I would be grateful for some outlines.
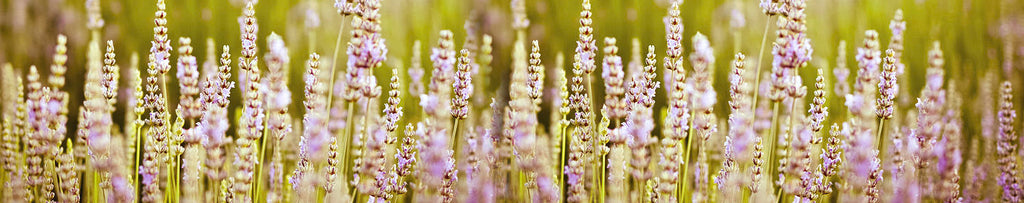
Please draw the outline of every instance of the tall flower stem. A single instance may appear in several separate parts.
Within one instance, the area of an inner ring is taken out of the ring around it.
[[[591,123],[590,125],[592,146],[591,150],[592,155],[594,155],[592,162],[592,168],[595,177],[592,179],[592,183],[596,189],[602,189],[599,184],[599,179],[603,179],[603,174],[598,172],[600,168],[599,169],[600,162],[604,162],[597,156],[598,144],[600,143],[596,136],[598,136],[598,132],[594,126],[594,122],[597,122],[595,113],[591,113],[589,118]],[[593,99],[593,79],[591,75],[587,73],[587,94],[590,100],[589,102],[591,111],[593,112],[596,108]],[[604,191],[596,191],[591,198],[597,198],[594,200],[599,200],[603,199]]]
[[[347,17],[343,15],[341,24],[337,35],[336,44],[332,59],[331,66],[330,82],[328,90],[329,90],[327,101],[327,108],[328,112],[332,107],[333,103],[334,86],[336,78],[336,74],[338,61],[338,57],[342,44],[342,39],[344,35],[344,31],[346,27]],[[351,114],[352,109],[350,105],[349,112]]]
[[[770,18],[766,19],[765,26],[763,30],[763,34],[759,52],[758,57],[758,62],[755,71],[756,74],[754,86],[753,102],[751,106],[751,112],[754,112],[757,108],[760,88],[756,88],[760,86],[761,74],[761,68],[766,42],[767,42],[768,32],[771,25],[771,21],[772,17],[768,17]]]
[[[777,140],[778,128],[779,123],[777,121],[780,113],[779,110],[779,102],[773,102],[773,114],[769,137],[768,141],[770,146],[767,148],[769,155],[767,161],[769,170],[768,174],[771,188],[776,188],[774,183],[776,178],[775,173],[776,168],[773,166],[775,162],[774,160],[775,156]]]
[[[363,133],[369,133],[367,125],[367,120],[369,120],[369,106],[372,101],[371,99],[367,98],[365,107],[364,105],[362,122],[361,126],[363,126]],[[365,197],[360,195],[359,194],[354,186],[351,190],[353,195],[349,197],[351,197],[354,202],[366,202],[361,200]],[[350,168],[348,164],[350,157],[345,159],[345,161],[343,165],[343,169],[348,170]],[[360,142],[361,142],[365,145],[366,143],[365,138],[362,138]],[[350,153],[347,149],[344,153],[346,154]],[[354,135],[349,135],[350,140]],[[350,120],[354,116],[350,114]],[[352,126],[353,131],[356,126]],[[349,174],[347,173],[342,173],[342,175]],[[364,146],[360,151],[365,149]],[[350,145],[351,141],[346,145]],[[358,154],[366,154],[362,152]],[[347,182],[342,184],[349,184]]]
[[[342,39],[344,35],[344,31],[347,25],[348,17],[343,15],[342,19],[336,39],[336,44],[332,58],[330,76],[330,81],[328,90],[328,94],[326,106],[326,110],[330,112],[332,108],[333,104],[336,80],[337,65],[339,60],[338,57],[342,44]],[[346,126],[347,133],[345,133],[343,138],[344,142],[342,147],[343,151],[341,160],[343,165],[347,165],[348,161],[349,147],[351,144],[352,135],[354,128],[352,124],[353,123],[354,103],[357,101],[349,102]],[[347,189],[348,186],[347,167],[342,167],[342,179]]]
[[[790,104],[790,111],[788,118],[788,122],[789,132],[794,133],[795,128],[796,124],[792,122],[794,121],[793,120],[796,115],[795,109],[796,103],[796,99],[798,99],[794,97]],[[782,189],[781,183],[780,186],[775,189],[779,191],[777,193],[779,200],[780,203],[781,203],[782,197],[782,192],[781,187]],[[790,139],[793,137],[793,133],[791,136],[787,136],[783,142],[785,143],[789,143]],[[772,161],[774,162],[769,163],[769,166],[772,166],[772,169],[778,168],[772,165],[776,162]],[[771,176],[777,176],[772,173]],[[783,167],[781,165],[781,163],[779,167]],[[774,181],[773,184],[774,186]]]
[[[133,171],[137,171],[134,174],[134,179],[136,183],[140,183],[142,178],[141,173],[138,173],[142,160],[143,154],[143,137],[145,136],[142,132],[143,125],[135,125],[134,129],[136,134],[134,142],[136,147],[134,161],[135,163],[133,167]],[[137,186],[136,191],[135,197],[142,197],[141,188],[143,187]]]
[[[459,133],[458,133],[460,121],[461,119],[456,118],[453,123],[452,130],[452,142],[453,146],[454,156],[457,156],[459,152]]]
[[[165,137],[164,142],[166,143],[156,143],[159,144],[166,144],[165,154],[162,154],[166,165],[168,163],[167,172],[167,179],[166,187],[169,192],[173,191],[171,185],[174,176],[170,173],[174,167],[170,158],[169,150],[172,150],[171,141],[168,135],[162,135]],[[161,90],[162,98],[158,98],[164,100],[165,109],[170,109],[168,102],[166,102],[167,94],[167,79],[166,74],[161,74]],[[171,125],[166,124],[170,119],[165,111],[164,114],[160,115],[166,127]],[[172,195],[167,195],[169,196],[164,198],[169,201],[171,199],[168,197],[173,197],[173,192]],[[94,182],[99,176],[94,173]],[[95,188],[99,188],[97,184]],[[99,194],[98,192],[93,194]]]
[[[569,126],[564,124],[560,126],[559,138],[560,142],[559,149],[559,164],[557,170],[558,171],[563,171],[565,166],[566,157],[568,156],[567,145],[567,136],[564,135]],[[565,187],[567,186],[564,181],[565,173],[561,172],[559,174],[559,185],[560,183],[559,192],[560,197],[565,195]],[[564,200],[564,198],[560,198],[560,201]],[[565,116],[563,116],[563,121],[565,120]]]
[[[355,128],[353,124],[354,120],[354,109],[356,101],[348,102],[348,109],[347,120],[345,126],[347,132],[343,135],[343,140],[345,141],[342,146],[341,156],[343,157],[339,161],[344,164],[342,166],[347,166],[348,161],[350,152],[349,153],[351,143],[353,138],[354,130]],[[348,189],[348,167],[342,167],[341,170],[341,175],[343,182],[342,184]]]
[[[598,202],[606,202],[605,200],[606,186],[607,175],[605,169],[607,168],[607,164],[605,161],[607,160],[607,156],[606,154],[602,154],[599,160],[599,169],[598,173],[600,174],[599,185],[598,190],[600,194],[598,197]]]
[[[680,164],[684,165],[682,173],[683,178],[682,181],[682,187],[679,186],[680,194],[683,194],[686,190],[688,186],[689,182],[689,162],[690,158],[693,139],[693,133],[694,131],[693,122],[691,119],[689,131],[687,135],[687,140],[685,144],[686,146],[686,150],[685,154],[683,158],[685,160]],[[680,203],[683,202],[684,199],[680,197],[678,199]],[[691,197],[692,199],[692,192]]]
[[[779,188],[775,188],[776,192],[775,193],[775,200],[777,200],[773,202],[778,203],[782,203],[782,191],[780,186]]]
[[[880,154],[884,148],[883,149],[883,144],[885,125],[886,118],[880,118],[879,120],[877,136],[876,145]]]
[[[261,193],[262,187],[261,181],[262,175],[262,166],[264,162],[265,153],[266,149],[267,141],[269,139],[268,135],[270,128],[264,128],[262,133],[263,135],[261,139],[259,147],[260,149],[258,153],[257,161],[255,169],[254,186],[254,195],[253,199],[259,202],[266,202],[261,200],[261,195],[264,199],[266,194]],[[264,119],[264,126],[268,126],[269,119]]]

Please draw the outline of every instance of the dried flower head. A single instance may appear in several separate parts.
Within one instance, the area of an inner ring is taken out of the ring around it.
[[[613,121],[617,121],[626,117],[627,102],[624,100],[625,93],[623,65],[621,59],[618,55],[618,49],[615,38],[605,38],[605,46],[604,50],[605,54],[604,61],[601,74],[605,84],[605,103],[603,109],[609,119]]]
[[[352,15],[363,15],[360,8],[363,0],[335,0],[334,6],[337,10],[338,13],[345,17]]]
[[[595,60],[597,48],[596,45],[596,41],[593,34],[591,6],[590,0],[583,0],[582,5],[583,9],[580,13],[580,17],[579,21],[580,25],[579,30],[579,38],[577,42],[576,53],[575,58],[577,58],[576,62],[574,62],[574,67],[581,69],[584,75],[588,75],[596,69]]]
[[[1017,168],[1017,164],[1020,158],[1014,153],[1019,138],[1015,135],[1014,124],[1016,116],[1016,112],[1014,109],[1012,84],[1008,81],[1004,81],[1001,87],[1000,93],[1001,97],[999,101],[999,134],[997,140],[997,153],[999,166],[1001,174],[998,177],[998,182],[1003,191],[1002,200],[1008,202],[1016,202],[1021,200],[1022,196],[1021,187]]]
[[[68,59],[67,52],[67,37],[60,33],[57,38],[57,44],[55,47],[55,52],[53,58],[53,63],[54,63],[51,67],[51,74],[48,81],[53,88],[57,89],[61,89],[65,84],[65,76],[67,69],[65,65]]]
[[[711,76],[714,60],[713,51],[707,39],[704,35],[697,33],[693,38],[693,45],[695,52],[690,56],[694,69],[693,82],[695,86],[693,91],[695,95],[692,99],[695,106],[693,107],[695,112],[700,115],[694,119],[693,124],[700,131],[697,131],[701,138],[706,141],[714,131],[716,125],[712,118],[714,106],[717,101],[717,95],[712,85]]]
[[[815,80],[815,86],[814,97],[809,111],[810,115],[811,122],[810,124],[813,132],[818,132],[824,127],[823,123],[825,119],[829,114],[828,108],[825,103],[826,102],[825,77],[823,69],[819,67],[817,70],[817,76]]]
[[[107,48],[104,60],[104,65],[102,69],[102,80],[101,85],[103,88],[103,96],[105,99],[108,107],[107,111],[112,113],[114,110],[114,105],[117,101],[119,70],[115,56],[114,50],[113,41],[107,41]]]
[[[639,89],[634,89],[633,95],[642,95],[642,99],[640,99],[640,103],[647,108],[653,108],[655,102],[656,90],[662,84],[656,78],[656,60],[655,45],[649,45],[646,59],[642,74],[633,79],[634,86],[641,88]]]
[[[812,58],[813,51],[810,42],[806,35],[806,24],[804,10],[805,4],[804,0],[787,0],[779,3],[783,13],[778,22],[777,38],[774,44],[772,52],[773,56],[772,73],[773,90],[771,92],[771,98],[775,101],[780,101],[783,96],[781,92],[785,90],[789,97],[799,98],[806,93],[802,90],[800,77],[798,73],[800,67],[804,67]]]
[[[680,13],[679,2],[673,2],[669,9],[668,16],[666,16],[664,20],[666,28],[666,44],[667,42],[666,57],[664,63],[665,68],[669,70],[674,70],[682,67],[681,61],[682,55],[684,49],[682,35],[683,29],[682,20],[680,17]]]
[[[452,105],[451,114],[455,119],[465,119],[469,112],[469,99],[473,91],[472,77],[470,72],[472,60],[469,56],[469,51],[465,49],[460,51],[460,56],[458,62],[458,70],[455,75],[454,83],[452,84],[455,96],[451,100]]]
[[[867,117],[874,112],[875,105],[873,104],[875,95],[875,88],[879,79],[879,67],[881,60],[878,42],[878,33],[872,29],[865,32],[864,46],[857,48],[857,53],[856,57],[859,67],[853,93],[846,95],[846,105],[853,114],[863,117]]]
[[[759,5],[762,9],[762,12],[770,17],[773,16],[777,15],[784,12],[784,3],[779,0],[761,0],[759,4]]]
[[[931,163],[933,156],[931,152],[933,145],[938,139],[942,132],[941,131],[943,125],[942,116],[944,113],[942,109],[945,103],[945,92],[942,88],[944,75],[943,64],[943,55],[938,43],[936,41],[931,51],[929,51],[929,66],[927,70],[926,83],[923,89],[916,105],[918,113],[917,124],[916,128],[911,132],[916,139],[916,143],[920,149],[916,155],[916,165],[920,171]]]
[[[877,104],[876,114],[879,118],[886,119],[891,119],[893,116],[893,102],[898,90],[898,87],[896,75],[896,63],[895,52],[891,49],[886,50],[886,56],[884,59],[883,69],[881,75],[881,79],[878,85],[879,91],[879,96]]]
[[[170,69],[170,60],[169,60],[171,48],[169,37],[168,38],[167,19],[166,6],[163,0],[157,0],[157,10],[155,14],[154,40],[151,42],[152,46],[150,50],[151,57],[153,57],[155,61],[151,62],[158,74],[166,74]]]
[[[258,25],[255,17],[254,2],[247,2],[239,22],[240,23],[242,44],[241,56],[239,60],[239,77],[247,80],[241,80],[243,89],[241,90],[244,102],[239,125],[239,136],[236,140],[235,161],[237,168],[235,175],[235,184],[232,189],[235,194],[235,201],[248,201],[253,197],[248,193],[254,180],[254,168],[257,162],[257,142],[260,138],[265,127],[265,108],[263,108],[261,75],[256,54],[257,50],[256,44]]]
[[[304,77],[305,87],[304,92],[305,98],[303,102],[306,112],[303,118],[303,136],[307,144],[303,146],[311,157],[306,157],[314,162],[321,161],[326,152],[325,147],[329,136],[329,131],[321,127],[327,124],[328,115],[326,115],[326,88],[324,82],[319,78],[320,70],[320,64],[319,60],[320,56],[316,53],[311,53],[307,62],[306,73]]]
[[[87,0],[85,3],[88,17],[86,27],[91,30],[97,30],[101,29],[104,25],[104,21],[102,18],[100,4],[100,0]]]
[[[205,163],[207,170],[206,175],[215,184],[227,176],[222,167],[225,160],[225,149],[222,147],[231,140],[227,135],[227,130],[229,129],[228,114],[228,108],[231,91],[234,87],[234,82],[230,80],[231,72],[231,59],[228,45],[224,45],[217,69],[216,76],[208,77],[208,84],[210,84],[204,91],[203,96],[208,97],[211,102],[206,104],[205,110],[200,123],[201,128],[206,137],[202,139],[202,144],[206,151],[206,158]]]
[[[179,39],[180,46],[178,50],[179,54],[177,66],[177,76],[181,90],[178,108],[178,111],[181,111],[181,117],[188,121],[199,119],[202,113],[201,103],[198,99],[199,93],[199,72],[196,58],[193,55],[193,49],[191,45],[191,38],[183,37]]]
[[[511,4],[512,13],[513,17],[513,21],[512,25],[515,30],[524,30],[528,28],[530,23],[529,19],[527,18],[525,0],[512,0],[510,4]]]
[[[424,72],[421,63],[421,45],[419,40],[413,42],[412,50],[411,65],[407,71],[408,73],[410,82],[408,90],[411,96],[418,97],[424,93],[424,89],[422,79]]]
[[[400,103],[401,101],[401,96],[399,68],[397,67],[392,69],[392,75],[390,83],[390,89],[388,93],[388,97],[384,112],[385,114],[385,123],[384,127],[386,128],[388,132],[394,132],[398,126],[398,122],[401,118],[403,114],[403,108]]]
[[[544,67],[542,63],[540,50],[540,46],[538,41],[534,40],[532,44],[531,52],[529,56],[529,65],[527,68],[527,86],[529,87],[529,91],[527,95],[531,98],[534,106],[538,108],[542,101],[543,91],[543,84],[545,75],[544,71]],[[539,109],[535,109],[535,111],[539,111]]]
[[[906,31],[906,22],[905,22],[902,9],[897,9],[892,20],[890,22],[889,27],[892,32],[892,36],[889,43],[888,48],[894,50],[894,55],[896,67],[896,74],[901,76],[904,72],[904,65],[902,61],[902,57],[904,49],[904,34]]]
[[[842,96],[850,93],[850,89],[848,79],[850,73],[847,66],[846,53],[846,42],[841,40],[838,46],[836,61],[836,67],[833,68],[832,73],[835,78],[834,87],[834,95],[838,95]]]
[[[347,52],[348,54],[347,71],[348,87],[350,90],[349,94],[355,94],[357,90],[364,98],[373,98],[379,96],[381,88],[376,85],[376,79],[373,75],[373,68],[380,67],[386,59],[388,51],[383,38],[380,32],[381,28],[380,23],[380,0],[362,0],[362,6],[363,10],[361,16],[356,17],[352,22],[354,29],[352,32],[352,39],[349,43]],[[348,100],[354,100],[354,95],[349,95]]]
[[[275,33],[271,33],[267,39],[268,52],[265,57],[268,69],[267,78],[263,81],[265,86],[266,102],[268,114],[267,126],[270,130],[270,135],[278,140],[282,140],[286,134],[291,133],[291,117],[288,111],[291,101],[292,96],[290,91],[287,87],[288,64],[290,60],[288,53],[288,49],[285,45],[283,39]]]

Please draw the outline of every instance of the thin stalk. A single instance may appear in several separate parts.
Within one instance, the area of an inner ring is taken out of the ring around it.
[[[672,197],[675,197],[677,201],[681,201],[680,194],[684,193],[683,192],[681,188],[681,182],[677,181],[676,180],[675,186],[676,186],[674,190],[673,191]],[[682,144],[680,144],[676,146],[676,153],[677,153],[681,150]],[[683,175],[679,173],[683,173],[677,169],[677,179],[679,176],[683,176]]]
[[[776,149],[778,129],[777,128],[779,124],[777,120],[779,116],[779,102],[774,102],[772,124],[770,129],[769,140],[767,140],[769,143],[769,147],[767,148],[769,155],[767,160],[767,164],[769,171],[768,175],[770,183],[771,188],[775,188],[775,167],[773,167],[774,163],[775,153]]]
[[[776,190],[775,194],[776,194],[775,198],[776,198],[774,202],[777,203],[782,203],[782,192],[781,187],[774,189]]]
[[[636,194],[640,197],[634,197],[637,199],[632,199],[638,202],[646,198],[643,198],[644,194],[641,192],[639,180],[637,180],[637,178],[631,176],[630,178],[630,182],[633,186],[634,187],[631,189],[635,189],[637,193]],[[631,190],[630,192],[632,193],[633,191]]]
[[[770,17],[766,19],[765,27],[763,31],[763,34],[759,52],[757,65],[755,70],[756,74],[755,82],[753,87],[757,87],[760,85],[761,75],[761,70],[764,52],[768,34],[768,31],[771,25],[772,16],[768,16]],[[758,103],[759,96],[759,92],[760,88],[753,88],[754,90],[752,107],[751,112],[756,111]]]
[[[11,171],[3,171],[5,172],[4,174],[0,174],[0,177],[2,177],[2,181],[4,181],[5,183],[11,180],[9,179],[11,178],[9,174],[7,174]]]
[[[167,148],[167,154],[163,154],[165,164],[168,164],[167,170],[167,174],[168,180],[166,184],[166,188],[171,191],[172,187],[172,183],[173,177],[171,173],[173,166],[171,162],[170,150],[172,149],[171,141],[168,135],[164,135],[165,139],[164,143],[159,144],[165,144]],[[161,90],[164,100],[168,99],[167,98],[167,79],[166,74],[161,74]],[[165,122],[165,126],[171,126],[166,122],[170,122],[170,116],[164,116],[170,114],[165,111],[165,115],[160,115],[165,118],[163,118],[163,122]],[[100,177],[94,172],[94,177],[92,182],[96,183],[95,182]],[[168,201],[172,201],[171,194],[164,198]],[[165,102],[165,109],[170,109],[168,102]],[[93,185],[97,188],[99,188],[98,185]],[[93,194],[98,194],[97,192]]]
[[[170,174],[168,175],[169,180],[167,181],[170,186],[168,191],[170,195],[171,202],[177,202],[178,190],[177,184],[177,180],[179,180],[178,171],[178,162],[177,164],[178,158],[176,154],[170,161],[171,162],[168,168]],[[100,182],[102,181],[102,177],[98,177],[101,179]],[[105,197],[105,192],[104,195]]]
[[[512,170],[508,176],[508,180],[511,184],[506,187],[513,187],[509,188],[511,195],[508,195],[516,198],[521,198],[521,191],[523,187],[522,181],[519,179],[521,171],[518,166],[514,166],[517,162],[517,156],[513,155],[510,158],[509,168]]]
[[[140,164],[142,159],[144,147],[143,146],[143,141],[142,137],[144,136],[142,133],[142,125],[135,125],[136,134],[135,139],[136,147],[134,161],[134,168],[133,168],[136,173],[134,173],[134,179],[136,183],[141,182],[141,173],[138,173]],[[141,191],[142,187],[136,186],[136,197],[141,197]]]
[[[519,170],[517,174],[519,182],[518,182],[521,187],[517,187],[519,188],[518,190],[521,197],[520,197],[522,201],[526,201],[531,200],[529,188],[525,187],[523,187],[528,181],[526,177],[526,173],[523,172],[523,170]]]
[[[789,132],[792,133],[794,129],[795,124],[793,123],[793,119],[796,115],[795,108],[796,98],[791,98],[794,100],[790,104],[790,110],[788,118]],[[777,199],[777,203],[781,203],[782,199],[782,193],[781,186],[776,188],[775,187],[775,183],[774,179],[772,183],[773,188],[775,188],[776,192]],[[771,171],[774,171],[769,175],[772,177],[776,177],[775,172],[776,168],[778,168],[773,165],[775,164],[774,157],[771,157],[772,162],[768,163],[771,168]],[[774,156],[774,150],[775,152],[774,146],[772,149],[772,156]],[[789,142],[788,137],[783,142]],[[773,141],[772,146],[778,141]],[[776,110],[778,106],[778,103],[776,103]],[[776,116],[778,116],[778,112],[776,112]],[[777,132],[773,137],[777,136]],[[781,167],[783,166],[778,166]]]
[[[743,192],[743,196],[742,203],[748,203],[750,202],[750,198],[749,198],[752,194],[751,195],[751,190],[742,190]],[[756,184],[755,182],[754,184]]]
[[[600,162],[599,173],[601,178],[599,181],[599,193],[601,194],[598,199],[598,202],[605,202],[605,198],[604,194],[606,194],[606,191],[607,171],[604,170],[608,167],[606,162],[607,158],[607,154],[602,154],[600,159],[599,162]]]
[[[876,146],[878,147],[878,151],[881,153],[884,148],[883,146],[884,134],[885,129],[884,126],[886,122],[884,121],[888,120],[884,118],[880,118],[878,124],[879,122],[879,126],[878,128]]]
[[[567,124],[560,127],[560,133],[559,137],[560,141],[559,152],[559,163],[558,167],[555,171],[562,171],[565,166],[565,160],[567,155],[566,144],[566,140],[565,132],[568,128]],[[565,185],[564,179],[565,173],[561,172],[558,177],[559,182],[558,183],[562,185],[559,188],[560,192],[559,195],[564,197],[565,191]],[[559,202],[563,202],[563,198],[559,198]],[[562,119],[564,120],[565,115]]]
[[[355,127],[354,126],[354,113],[355,101],[348,102],[348,111],[346,125],[346,131],[347,131],[344,135],[343,140],[345,140],[342,147],[342,151],[340,153],[342,157],[339,161],[341,161],[343,165],[341,169],[342,172],[341,175],[343,182],[342,184],[347,188],[349,187],[348,181],[348,168],[343,166],[347,166],[350,150],[349,146],[350,146],[352,141]]]
[[[351,203],[356,203],[359,198],[355,195],[357,195],[356,189],[354,187],[353,190],[350,191],[350,193],[349,197],[351,201]],[[346,184],[348,183],[343,183]]]
[[[93,170],[92,175],[93,177],[91,182],[94,189],[93,197],[96,202],[101,202],[101,200],[105,199],[103,196],[102,191],[99,186],[99,180],[101,177],[98,172],[94,171]]]
[[[703,162],[709,162],[708,157],[706,157],[709,152],[707,152],[707,145],[708,139],[701,139],[700,141],[698,155],[699,156],[696,164],[699,164],[706,168],[703,170],[709,170],[710,166],[704,166],[699,157],[704,156]],[[706,199],[712,199],[715,192],[710,191],[713,187],[709,186],[713,181],[705,181],[702,187],[707,187],[701,191],[706,198]],[[699,175],[706,180],[712,180],[708,177],[711,173],[709,172],[700,172]],[[702,135],[709,132],[700,132]],[[697,166],[699,170],[702,166]],[[712,202],[718,202],[713,200],[712,200]],[[697,188],[700,189],[700,187]]]
[[[452,131],[452,135],[453,151],[454,151],[453,156],[458,156],[460,150],[459,149],[459,133],[458,133],[460,121],[463,119],[456,118],[453,123]]]
[[[348,16],[342,16],[342,22],[339,29],[336,41],[336,44],[332,59],[331,66],[331,71],[329,88],[327,88],[329,91],[327,99],[327,109],[328,111],[332,108],[333,102],[334,87],[336,78],[336,74],[338,61],[338,57],[342,44],[342,39],[344,35],[344,31],[347,25],[346,20]],[[351,107],[350,112],[351,114]]]
[[[269,128],[264,128],[260,141],[260,149],[258,153],[257,161],[255,164],[255,170],[254,185],[255,189],[253,193],[257,197],[253,197],[254,200],[257,200],[257,202],[266,202],[264,201],[258,201],[261,200],[258,196],[261,196],[262,184],[259,184],[263,181],[259,180],[263,177],[262,174],[263,163],[266,153],[266,148],[269,130]],[[268,126],[269,119],[264,119],[264,126]]]
[[[368,98],[367,99],[367,103],[364,107],[362,122],[361,126],[364,126],[362,130],[364,134],[368,134],[367,122],[369,115],[369,111],[368,113],[370,103],[373,101]],[[353,187],[352,191],[354,195],[350,197],[354,200],[358,200],[364,198],[357,193],[356,194],[357,188]],[[347,159],[345,163],[343,166],[345,168],[349,168]],[[364,153],[365,149],[365,145],[361,150],[362,150],[360,154],[366,154]],[[362,141],[364,146],[365,144],[366,146],[366,141]],[[365,137],[361,139],[361,140],[365,140]],[[363,201],[358,201],[361,202]]]
[[[595,177],[591,180],[594,187],[599,187],[598,180],[603,178],[602,174],[598,173],[599,167],[599,162],[603,162],[603,160],[598,160],[598,157],[596,155],[596,151],[598,148],[598,144],[599,142],[597,138],[598,134],[597,128],[593,127],[596,121],[596,113],[592,112],[596,109],[593,99],[593,79],[589,73],[587,76],[587,88],[591,112],[590,117],[590,122],[591,138],[592,146],[591,150],[595,156],[591,162],[592,168]],[[603,199],[603,192],[596,192],[591,198]]]
[[[690,121],[690,128],[688,132],[686,145],[686,150],[683,163],[681,164],[684,166],[682,183],[682,187],[680,187],[680,193],[685,192],[689,182],[688,180],[690,175],[688,174],[689,170],[689,158],[690,158],[693,139],[693,131],[694,133],[693,121]],[[681,201],[684,199],[680,197],[679,200]],[[692,193],[691,196],[692,198]]]
[[[58,175],[56,177],[57,179],[55,187],[58,191],[57,195],[58,194],[63,194],[63,187],[60,187],[62,184],[64,180]],[[70,148],[70,141],[68,145]],[[55,165],[54,167],[56,167]]]
[[[325,198],[324,197],[325,195],[323,189],[319,188],[317,188],[316,191],[317,198],[316,201],[318,203],[323,203]]]

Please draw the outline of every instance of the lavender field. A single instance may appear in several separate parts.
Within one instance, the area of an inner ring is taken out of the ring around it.
[[[1005,0],[288,0],[0,0],[0,202],[369,202],[482,202],[801,202],[1024,202],[1024,119],[1019,119],[1024,103],[1024,1]]]

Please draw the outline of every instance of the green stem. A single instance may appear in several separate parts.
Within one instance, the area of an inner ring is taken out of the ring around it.
[[[600,162],[599,173],[601,178],[599,181],[599,194],[601,194],[598,198],[598,202],[605,202],[606,186],[607,175],[605,170],[607,167],[607,163],[605,162],[607,159],[607,154],[602,154],[601,156],[601,160],[598,161]]]
[[[692,144],[694,135],[693,136],[694,129],[692,120],[690,124],[689,132],[687,132],[687,142],[685,143],[686,147],[686,150],[683,163],[681,164],[684,166],[682,183],[682,187],[680,187],[680,193],[685,192],[689,184],[689,176],[690,178],[689,169],[689,161],[691,153]],[[681,200],[679,201],[685,200],[681,197],[677,199]],[[692,199],[692,194],[690,194],[690,195]]]
[[[779,203],[783,202],[782,201],[782,191],[780,186],[779,188],[775,188],[776,192],[774,193],[776,194],[775,198],[776,198],[774,202]]]
[[[676,186],[674,191],[673,192],[672,197],[676,197],[677,202],[681,202],[682,201],[681,194],[683,194],[682,183],[683,182],[677,181],[676,180],[675,186]],[[677,151],[678,154],[678,150],[683,150],[679,148],[682,148],[683,144],[682,145],[682,140],[680,140],[680,144],[676,145]],[[684,176],[683,172],[677,169],[677,177]]]
[[[328,111],[332,108],[334,96],[334,87],[336,79],[337,65],[339,62],[338,57],[342,44],[342,39],[344,35],[344,31],[347,25],[346,23],[347,16],[342,16],[342,22],[339,29],[336,41],[336,44],[331,63],[331,71],[329,88],[327,88],[329,91],[327,99],[327,109]],[[350,112],[351,114],[351,107]]]
[[[137,173],[134,173],[134,183],[141,183],[141,173],[138,173],[144,150],[142,137],[144,136],[142,133],[142,125],[136,125],[136,132],[135,141],[136,145],[135,154],[135,162],[133,170]],[[142,189],[141,184],[136,184],[136,196],[141,198],[142,194]]]
[[[255,189],[253,193],[255,197],[251,198],[260,202],[264,202],[266,201],[259,201],[262,200],[259,196],[261,196],[262,185],[261,183],[262,175],[262,171],[264,160],[266,153],[265,154],[266,148],[266,144],[268,137],[269,128],[264,128],[260,142],[260,149],[258,153],[257,161],[255,164],[255,170],[254,185]],[[264,126],[268,126],[269,119],[264,119]]]
[[[558,167],[555,171],[561,171],[564,169],[566,156],[567,156],[566,143],[566,139],[565,132],[569,127],[563,124],[560,128],[560,133],[559,137],[560,141],[559,150],[559,163]],[[565,196],[565,189],[566,185],[564,183],[565,172],[559,172],[559,184],[561,184],[561,187],[559,187],[559,196]],[[559,198],[559,202],[563,202],[563,198]],[[564,121],[564,115],[563,118]]]
[[[59,176],[56,176],[57,180],[57,183],[55,187],[58,191],[57,190],[57,195],[63,194],[63,187],[60,187],[60,186],[64,180]],[[70,147],[70,144],[67,145]],[[55,165],[54,167],[56,167]]]
[[[354,121],[355,113],[354,109],[356,101],[352,101],[348,103],[348,109],[346,125],[346,131],[343,138],[344,142],[342,146],[342,150],[340,153],[342,157],[339,161],[343,164],[341,176],[343,181],[342,185],[347,188],[349,187],[348,181],[348,170],[347,165],[350,152],[350,147],[353,137],[355,127],[354,126]]]
[[[164,197],[165,201],[169,202],[173,202],[173,178],[174,180],[172,169],[174,168],[173,164],[174,163],[170,161],[170,156],[168,156],[168,158],[166,170],[168,180],[166,181],[165,186],[165,187],[168,191],[166,192],[169,194]],[[94,175],[93,182],[97,182],[96,180],[100,178],[94,171]],[[99,187],[98,186],[94,184],[95,188],[99,191]],[[170,148],[167,149],[170,150]]]
[[[369,111],[368,113],[370,103],[373,101],[368,98],[367,99],[367,105],[364,106],[363,117],[361,122],[362,122],[361,126],[363,126],[362,132],[363,134],[367,134],[369,129],[365,126],[367,126],[367,122],[369,115]],[[357,188],[353,187],[351,190],[353,195],[351,196],[353,200],[360,200],[359,202],[363,202],[364,201],[361,201],[362,197],[359,193],[356,192]],[[361,147],[363,148],[360,148],[360,155],[365,154],[364,149],[365,151],[365,147]],[[348,160],[346,160],[345,165],[343,165],[345,169],[349,168],[348,164]],[[361,141],[365,146],[366,142],[367,141]],[[365,137],[364,137],[359,140],[365,140]],[[345,184],[349,184],[347,182],[347,180]],[[343,173],[346,174],[348,173]]]
[[[767,160],[767,164],[769,173],[767,174],[769,178],[771,188],[775,188],[775,181],[776,177],[775,172],[774,162],[777,141],[778,127],[779,107],[779,102],[774,102],[772,122],[768,141],[770,146],[767,148],[769,155]]]
[[[748,203],[750,202],[751,190],[743,190],[743,196],[742,203]],[[754,184],[756,184],[755,182]]]
[[[760,85],[761,75],[761,70],[766,41],[767,41],[768,31],[770,27],[772,17],[770,16],[766,20],[765,27],[763,33],[762,39],[758,56],[758,61],[757,66],[755,72],[756,72],[756,76],[755,80],[754,87],[758,87]],[[754,112],[757,108],[759,96],[759,92],[760,88],[754,88],[753,100],[751,112]]]
[[[458,133],[460,121],[463,119],[456,118],[453,123],[452,131],[452,135],[453,149],[454,153],[453,156],[458,156],[459,151],[459,133]]]
[[[590,121],[591,141],[592,146],[591,150],[595,156],[592,161],[591,165],[594,172],[594,178],[592,179],[592,183],[595,188],[599,187],[598,180],[603,178],[599,172],[599,162],[603,162],[603,160],[598,160],[598,157],[596,155],[596,150],[598,150],[599,142],[597,138],[598,134],[597,128],[593,127],[596,121],[596,113],[593,111],[596,109],[595,104],[593,100],[593,80],[589,73],[587,76],[587,84],[588,98],[590,101],[590,110],[591,108]],[[591,198],[603,199],[602,194],[603,196],[603,192],[596,192]]]
[[[353,189],[349,191],[349,197],[352,203],[360,202],[358,200],[356,188],[353,188]],[[342,183],[347,185],[346,186],[347,188],[348,183]],[[326,199],[326,198],[327,197],[323,198]],[[325,195],[326,197],[326,194]],[[325,201],[326,203],[326,200]]]
[[[325,199],[325,192],[323,188],[321,187],[316,189],[316,193],[317,197],[316,202],[319,203],[323,203]]]
[[[884,118],[880,118],[879,121],[879,125],[877,134],[877,138],[876,145],[878,148],[879,153],[881,153],[884,148],[883,146],[884,134],[885,129],[884,126],[886,122],[884,121],[888,120]]]
[[[172,172],[174,179],[168,182],[172,182],[173,186],[173,190],[171,191],[173,194],[172,198],[172,202],[177,203],[180,192],[179,187],[180,176],[179,165],[178,161],[180,156],[176,155],[175,155],[173,161],[172,159],[173,164],[172,164],[174,168],[173,167]],[[104,196],[106,195],[104,192]]]

